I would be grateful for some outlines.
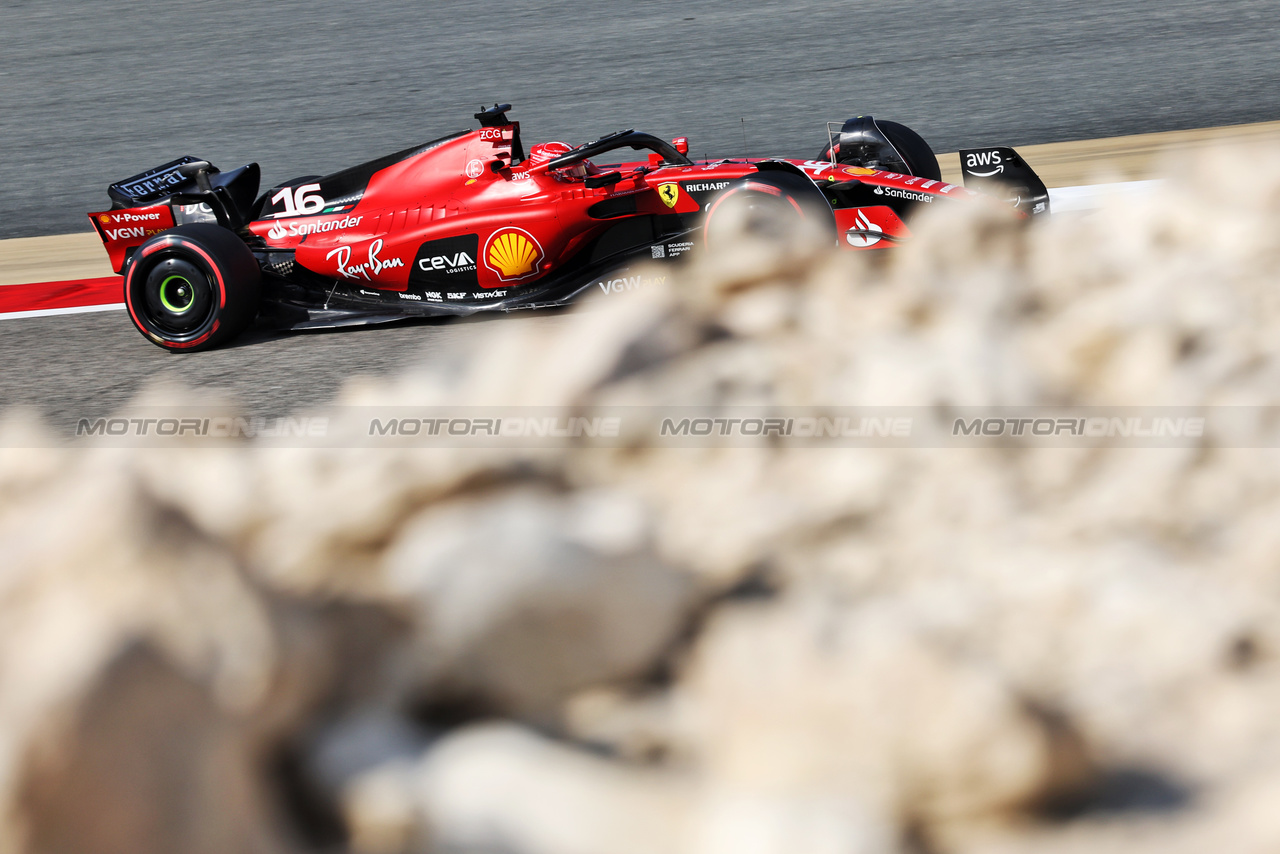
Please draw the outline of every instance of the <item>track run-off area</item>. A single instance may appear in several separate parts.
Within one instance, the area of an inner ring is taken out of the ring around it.
[[[0,407],[26,407],[38,411],[59,431],[69,431],[79,418],[107,416],[151,383],[170,381],[217,392],[252,413],[274,417],[328,402],[343,382],[353,376],[387,374],[432,356],[433,351],[473,335],[480,324],[498,322],[556,324],[562,315],[555,312],[446,319],[307,334],[283,333],[254,329],[223,350],[189,355],[174,355],[149,344],[131,326],[120,302],[120,278],[112,274],[97,234],[85,233],[0,240],[0,355],[6,368],[0,374]],[[1141,192],[1166,164],[1191,161],[1221,144],[1258,142],[1280,144],[1280,121],[1233,126],[1018,147],[1051,189],[1055,216],[1085,212],[1105,192]],[[958,156],[940,155],[945,178],[960,184]]]

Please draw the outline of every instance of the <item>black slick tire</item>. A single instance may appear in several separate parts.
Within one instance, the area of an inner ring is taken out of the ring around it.
[[[912,175],[941,182],[941,170],[936,156],[926,141],[917,133],[910,128],[897,122],[877,119],[875,123],[889,140],[905,161]],[[825,146],[816,159],[823,160],[830,160],[830,148]]]
[[[724,239],[722,232],[732,220],[750,229],[762,229],[772,232],[777,225],[784,234],[792,226],[802,224],[828,234],[835,241],[836,229],[833,211],[823,194],[807,177],[784,171],[769,171],[753,174],[737,180],[709,201],[703,220],[703,239],[709,247]],[[783,234],[761,234],[766,237],[779,237]]]
[[[149,239],[136,249],[125,270],[124,297],[131,320],[143,336],[158,346],[174,352],[195,352],[215,348],[232,340],[252,323],[259,309],[261,272],[252,252],[240,238],[224,227],[208,224],[188,224],[173,228]]]

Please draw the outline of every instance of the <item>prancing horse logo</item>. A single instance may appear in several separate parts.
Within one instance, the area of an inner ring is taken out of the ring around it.
[[[659,195],[665,205],[669,208],[674,208],[678,200],[680,192],[679,184],[674,183],[667,183],[659,185],[658,190]]]

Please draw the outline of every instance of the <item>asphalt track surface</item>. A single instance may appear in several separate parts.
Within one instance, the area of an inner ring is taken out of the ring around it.
[[[563,311],[528,313],[512,317],[430,320],[320,333],[280,334],[254,328],[228,347],[195,355],[173,354],[152,345],[137,333],[123,311],[0,320],[0,356],[5,360],[0,375],[0,416],[5,407],[21,407],[37,412],[58,435],[72,436],[79,420],[110,417],[149,384],[172,382],[230,397],[240,413],[272,419],[329,402],[342,384],[353,377],[395,374],[429,359],[447,345],[474,341],[477,324],[500,322],[556,325],[568,319]]]
[[[300,174],[329,172],[472,124],[471,115],[483,102],[511,101],[528,141],[562,139],[576,144],[622,126],[691,137],[694,155],[812,155],[824,140],[823,122],[866,112],[911,124],[940,151],[981,143],[1027,144],[1280,119],[1279,0],[1015,3],[1004,0],[902,2],[875,6],[830,2],[654,2],[622,5],[563,2],[362,3],[101,0],[85,3],[0,2],[0,238],[88,230],[84,212],[106,206],[106,184],[188,152],[228,168],[253,160],[263,164],[264,186]],[[126,401],[145,383],[165,378],[230,392],[256,414],[273,415],[325,401],[349,375],[391,373],[488,323],[556,323],[558,315],[508,317],[296,336],[252,335],[230,350],[174,356],[145,343],[120,312],[3,321],[0,325],[0,406],[34,406],[65,428],[81,417],[100,417]]]
[[[907,123],[943,152],[978,143],[1028,144],[1280,119],[1280,0],[1061,0],[1051,3],[1004,0],[902,0],[889,4],[796,0],[744,3],[719,0],[649,0],[643,3],[495,0],[459,2],[155,0],[0,0],[0,238],[89,230],[84,212],[104,206],[106,185],[188,152],[227,168],[257,160],[267,182],[332,171],[471,125],[480,103],[511,102],[528,140],[586,141],[623,126],[692,138],[693,154],[734,155],[748,153],[813,156],[825,140],[824,122],[865,112]]]

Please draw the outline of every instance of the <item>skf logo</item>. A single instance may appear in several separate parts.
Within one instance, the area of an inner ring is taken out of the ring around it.
[[[483,255],[487,267],[496,273],[503,282],[523,279],[538,273],[544,254],[542,248],[534,237],[526,231],[516,228],[506,228],[498,231],[491,235],[485,247]]]
[[[665,183],[658,186],[658,193],[664,204],[669,208],[674,208],[678,201],[680,192],[679,184],[673,183]]]

